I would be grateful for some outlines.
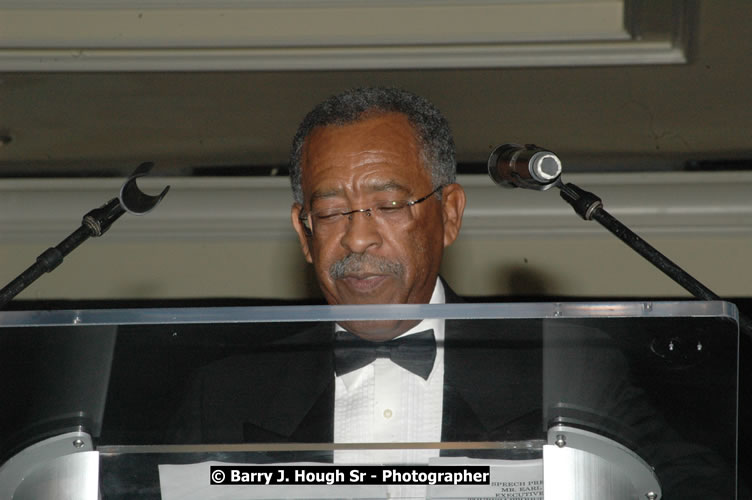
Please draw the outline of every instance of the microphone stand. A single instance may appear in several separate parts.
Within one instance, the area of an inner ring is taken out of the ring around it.
[[[49,248],[42,253],[33,264],[7,285],[0,290],[0,309],[31,284],[43,274],[51,272],[60,265],[65,257],[90,237],[98,237],[104,234],[117,219],[126,212],[138,215],[145,215],[159,204],[169,189],[167,185],[159,195],[151,196],[141,192],[136,183],[136,179],[145,175],[152,169],[154,163],[148,162],[140,164],[123,185],[118,197],[112,199],[100,207],[92,210],[84,215],[81,226],[55,247]]]
[[[560,189],[560,196],[572,206],[576,213],[585,220],[595,220],[681,286],[698,298],[705,300],[723,300],[709,289],[611,215],[604,209],[602,200],[594,194],[584,190],[572,183],[564,184],[559,176],[554,185]],[[739,313],[740,332],[752,339],[752,321],[744,315]]]

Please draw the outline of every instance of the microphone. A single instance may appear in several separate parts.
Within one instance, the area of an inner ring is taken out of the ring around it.
[[[488,161],[488,171],[490,176],[495,183],[506,188],[512,188],[519,187],[537,190],[546,190],[553,186],[560,177],[562,170],[561,160],[552,152],[530,144],[524,146],[516,144],[504,144],[496,148],[491,154]]]

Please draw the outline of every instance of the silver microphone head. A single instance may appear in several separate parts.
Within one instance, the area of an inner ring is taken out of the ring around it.
[[[552,152],[533,145],[504,144],[498,147],[491,153],[488,163],[489,176],[499,185],[510,188],[519,187],[538,190],[545,190],[553,186],[560,176],[562,171],[562,164],[558,157]]]
[[[530,174],[532,178],[541,183],[547,184],[553,181],[560,176],[562,170],[562,166],[558,157],[550,151],[538,151],[532,156],[528,162]]]

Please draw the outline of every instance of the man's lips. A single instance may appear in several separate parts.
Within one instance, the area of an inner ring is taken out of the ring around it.
[[[374,290],[384,283],[388,279],[388,275],[378,274],[359,273],[357,274],[350,274],[341,279],[349,288],[362,293],[370,292]]]

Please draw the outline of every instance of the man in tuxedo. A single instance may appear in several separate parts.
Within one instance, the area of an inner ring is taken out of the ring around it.
[[[524,321],[506,325],[502,336],[496,321],[428,320],[347,321],[322,324],[261,347],[251,354],[236,356],[202,368],[178,427],[186,430],[180,442],[422,443],[484,441],[542,440],[544,436],[541,407],[541,330]],[[453,140],[446,120],[428,100],[399,89],[367,88],[344,92],[319,104],[304,119],[294,137],[290,164],[294,202],[290,216],[305,258],[311,264],[328,304],[441,304],[461,301],[438,274],[443,252],[458,237],[465,205],[465,191],[455,181],[456,167]],[[295,460],[321,459],[341,463],[426,464],[431,458],[454,453],[436,448],[339,450]],[[389,486],[389,493],[396,498],[424,498],[425,487]],[[506,450],[505,458],[540,458],[529,446]],[[492,450],[476,450],[475,458],[494,456]],[[472,453],[456,451],[461,457]]]
[[[425,99],[398,89],[369,88],[349,91],[324,101],[304,118],[292,143],[291,176],[295,202],[290,215],[306,260],[311,263],[328,304],[421,304],[446,302],[447,287],[437,278],[444,248],[453,243],[459,233],[465,204],[465,192],[455,181],[454,143],[447,122],[438,110]],[[382,357],[347,374],[335,363],[333,437],[336,442],[380,442],[403,441],[431,442],[440,441],[443,388],[443,353],[441,349],[426,373],[421,377]],[[427,329],[441,344],[445,331],[442,321],[412,321],[345,322],[337,326],[339,343],[361,339],[371,343],[385,343],[399,337],[403,340]],[[347,355],[350,348],[344,346],[339,353]]]
[[[493,322],[472,324],[473,332],[467,332],[467,321],[424,320],[356,321],[320,325],[269,345],[253,354],[231,358],[201,370],[199,394],[183,412],[181,440],[205,442],[424,442],[542,438],[540,329],[508,325],[499,345],[487,343],[497,332]],[[311,263],[328,304],[421,304],[461,301],[438,274],[443,252],[458,237],[465,205],[465,191],[455,181],[456,166],[453,140],[448,123],[435,106],[423,98],[403,90],[388,88],[367,88],[348,91],[323,101],[304,118],[293,140],[290,165],[294,202],[290,216],[306,260]],[[372,347],[383,349],[410,341],[426,356],[416,369],[380,356],[371,362],[349,354]],[[383,452],[384,461],[417,458],[397,452]],[[495,389],[501,379],[507,386],[503,396]]]
[[[429,319],[423,320],[344,321],[336,325],[322,324],[260,347],[251,354],[232,357],[202,368],[176,424],[177,441],[221,443],[246,442],[362,442],[516,441],[544,439],[542,348],[543,323],[527,320],[498,322]],[[447,121],[429,101],[400,89],[368,88],[347,91],[323,101],[305,117],[294,137],[290,165],[294,201],[290,216],[306,260],[311,264],[328,304],[441,304],[461,301],[438,275],[443,252],[459,235],[466,200],[463,188],[455,182],[454,144]],[[595,339],[592,349],[574,352],[571,379],[577,402],[631,426],[650,443],[660,441],[663,428],[638,392],[624,384],[625,362],[597,330],[584,335],[582,325],[558,322],[558,337],[573,335]],[[331,459],[350,463],[373,460],[385,463],[419,463],[439,454],[438,450],[381,450],[364,455],[338,451]],[[669,469],[673,458],[648,447],[644,452],[657,456]]]
[[[293,140],[290,164],[294,202],[290,216],[305,258],[312,265],[328,304],[419,304],[453,302],[460,300],[438,276],[444,248],[453,243],[459,233],[465,204],[465,192],[455,181],[456,167],[453,141],[448,123],[435,106],[423,98],[402,90],[387,88],[368,88],[346,91],[319,104],[304,118]],[[222,380],[252,380],[255,373],[275,373],[285,366],[278,384],[264,388],[254,384],[224,401],[207,402],[193,409],[203,416],[187,420],[206,424],[200,429],[193,425],[189,440],[212,441],[439,441],[442,436],[445,392],[444,321],[387,320],[324,325],[277,342],[253,364],[245,356],[223,361],[224,368],[202,373],[202,382],[227,386]],[[404,339],[416,335],[439,346],[417,375],[384,357],[355,368],[338,366],[331,348],[348,356],[353,342],[384,346],[397,337]],[[236,408],[250,397],[252,408]]]

